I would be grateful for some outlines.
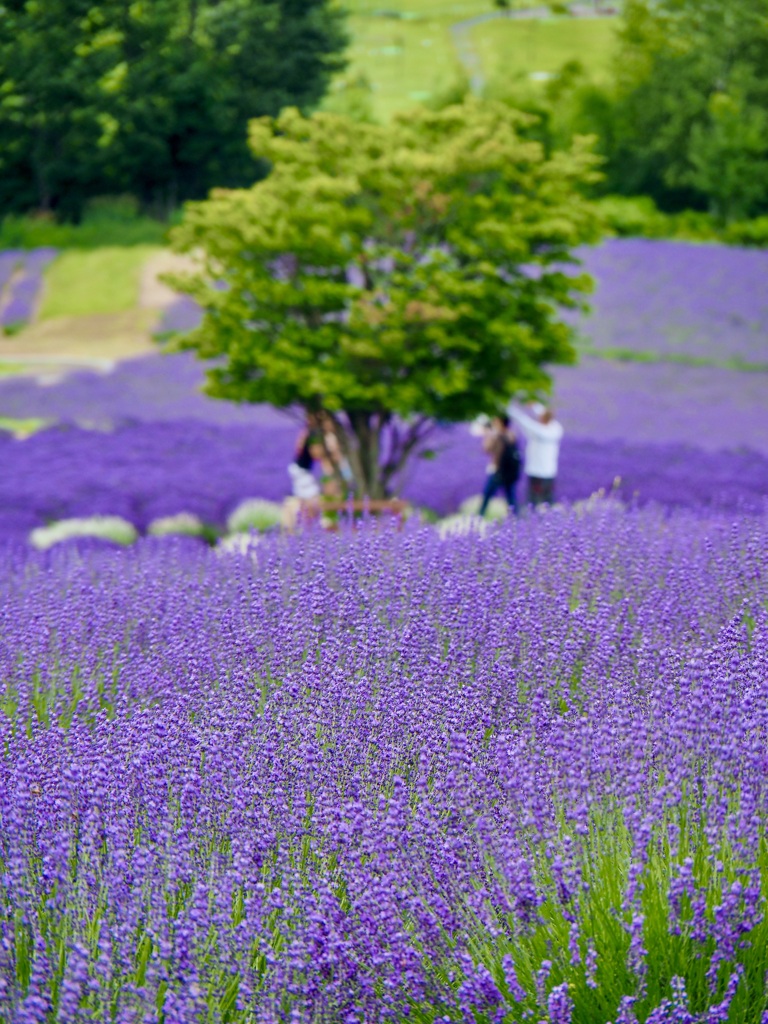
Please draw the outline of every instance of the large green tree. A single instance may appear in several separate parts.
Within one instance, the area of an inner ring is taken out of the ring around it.
[[[574,361],[570,329],[562,320],[561,309],[575,306],[591,282],[570,267],[573,247],[596,238],[596,220],[581,188],[595,179],[595,161],[587,140],[577,139],[570,150],[547,156],[540,144],[520,137],[530,118],[502,104],[471,101],[438,112],[414,111],[386,126],[362,124],[327,113],[305,118],[295,110],[251,123],[252,152],[272,167],[268,176],[248,190],[218,190],[205,202],[191,204],[174,240],[179,249],[201,258],[200,272],[177,283],[203,305],[203,324],[184,341],[202,357],[220,361],[208,373],[208,392],[220,398],[327,412],[354,474],[357,493],[376,498],[391,492],[408,457],[422,445],[435,421],[460,421],[502,405],[514,391],[534,392],[549,386],[545,364]]]
[[[147,206],[170,207],[187,198],[203,196],[212,185],[236,185],[251,182],[257,170],[248,149],[245,126],[254,115],[275,114],[289,103],[308,110],[321,99],[331,75],[342,66],[346,40],[340,10],[325,0],[4,0],[0,5],[0,211],[40,208],[76,215],[88,197],[105,192],[132,192]]]

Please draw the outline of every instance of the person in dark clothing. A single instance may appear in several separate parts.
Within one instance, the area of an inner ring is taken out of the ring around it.
[[[490,457],[490,462],[479,515],[484,516],[491,498],[501,489],[513,514],[517,515],[518,509],[516,487],[519,478],[521,461],[515,433],[510,427],[510,421],[508,415],[498,415],[492,420],[483,437],[483,447]]]
[[[311,452],[311,435],[307,432],[297,449],[297,453],[294,461],[297,466],[303,470],[311,472],[314,464],[314,459]]]

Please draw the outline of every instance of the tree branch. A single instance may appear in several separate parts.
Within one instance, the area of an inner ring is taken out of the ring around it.
[[[434,431],[436,424],[430,417],[421,416],[416,421],[405,433],[402,439],[398,439],[399,450],[395,448],[387,462],[381,469],[381,478],[385,487],[389,484],[390,480],[402,469],[411,453],[420,444]],[[424,432],[419,428],[426,426]]]
[[[354,445],[350,444],[350,432],[355,434],[351,415],[347,414],[350,426],[346,428],[336,413],[327,412],[327,416],[333,425],[335,434],[340,446],[342,453],[349,463],[355,482],[357,491],[362,494],[365,488],[365,477],[359,451]]]

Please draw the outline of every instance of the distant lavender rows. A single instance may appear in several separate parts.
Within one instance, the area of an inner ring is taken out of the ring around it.
[[[29,251],[11,250],[0,252],[0,318],[0,329],[10,328],[27,322],[32,318],[37,300],[42,286],[44,270],[57,254],[55,249],[45,247]]]
[[[560,367],[555,372],[555,405],[568,434],[602,441],[687,444],[712,452],[726,449],[751,448],[768,456],[768,375],[700,366],[623,363],[585,356],[577,367]],[[285,416],[266,406],[242,406],[210,399],[200,393],[204,369],[189,354],[156,357],[146,357],[123,362],[110,374],[87,371],[72,373],[55,385],[43,385],[30,378],[0,379],[0,416],[19,418],[39,417],[107,428],[122,421],[162,422],[191,419],[214,424],[238,424],[271,429],[285,422]]]
[[[722,361],[734,360],[768,365],[768,251],[711,245],[641,239],[616,239],[579,251],[586,271],[595,278],[596,290],[591,300],[592,312],[576,321],[586,341],[597,349],[623,349],[636,352]],[[188,331],[199,323],[200,311],[192,300],[185,296],[166,310],[159,330],[163,332]]]
[[[595,278],[597,287],[592,299],[593,313],[582,321],[580,328],[591,344],[600,349],[619,348],[635,351],[720,360],[740,360],[768,365],[768,251],[762,250],[645,239],[615,239],[581,253],[587,271]]]
[[[290,491],[287,472],[297,429],[295,419],[268,406],[239,406],[209,399],[199,392],[203,369],[190,355],[184,354],[128,360],[108,375],[81,371],[48,388],[28,379],[0,380],[0,416],[47,417],[64,423],[22,442],[0,434],[0,535],[22,539],[34,526],[63,517],[101,513],[123,515],[142,529],[155,517],[189,510],[218,525],[241,499],[254,495],[279,501]],[[619,492],[626,500],[655,501],[670,506],[754,512],[763,508],[768,492],[768,404],[764,400],[766,375],[668,364],[616,364],[600,359],[587,359],[578,367],[557,370],[556,398],[567,433],[561,457],[560,496],[569,500],[581,499],[621,478]],[[464,427],[443,430],[434,438],[435,460],[414,459],[403,488],[406,497],[443,515],[454,511],[465,498],[481,490],[484,462],[477,442]]]
[[[615,239],[579,251],[586,271],[594,277],[597,285],[592,301],[592,313],[576,321],[587,342],[598,349],[622,349],[635,352],[723,361],[736,360],[768,366],[768,251],[721,246],[641,239]],[[42,248],[30,252],[8,251],[0,253],[0,295],[16,269],[24,266],[24,274],[16,280],[4,306],[0,308],[0,328],[29,320],[42,282],[43,271],[55,254],[54,249]],[[159,334],[190,330],[199,322],[200,310],[191,298],[181,297],[165,311],[157,327]]]
[[[278,500],[288,492],[287,468],[297,427],[289,417],[267,406],[240,406],[212,400],[199,393],[204,371],[189,354],[140,358],[120,364],[113,373],[79,372],[49,386],[22,377],[0,380],[0,417],[40,418],[115,431],[112,435],[75,429],[48,431],[25,442],[3,442],[0,518],[4,534],[18,535],[46,520],[96,512],[123,514],[141,527],[157,515],[188,510],[218,524],[242,497],[257,495]],[[556,369],[555,403],[566,430],[559,493],[575,501],[621,477],[621,495],[673,505],[758,510],[768,492],[768,375],[670,363],[625,363],[588,357],[577,367]],[[408,497],[441,513],[452,512],[464,498],[480,490],[483,465],[476,441],[459,428],[440,434],[436,460],[414,462],[404,490]],[[604,275],[630,278],[643,263],[650,274],[654,256],[671,270],[673,255],[738,267],[749,288],[756,288],[759,262],[766,254],[677,243],[611,242],[586,256],[603,285],[596,315],[598,321],[611,294]],[[166,313],[162,328],[180,330],[192,327],[199,314],[193,302],[183,298]],[[739,349],[741,335],[733,324],[732,334],[723,331],[718,357]],[[712,294],[741,301],[733,287]],[[628,303],[632,287],[611,293]],[[643,316],[640,294],[632,298],[637,316]],[[652,336],[637,334],[638,346]]]

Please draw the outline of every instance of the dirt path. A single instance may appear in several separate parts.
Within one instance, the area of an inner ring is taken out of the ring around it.
[[[476,26],[497,20],[538,20],[551,17],[553,13],[549,7],[489,11],[455,23],[451,27],[451,34],[458,57],[466,72],[472,92],[477,95],[482,93],[487,83],[480,57],[473,45],[471,35]],[[615,17],[616,9],[593,4],[573,4],[568,11],[571,17]]]
[[[143,269],[139,289],[139,306],[143,309],[163,310],[172,304],[178,296],[169,286],[159,280],[160,276],[169,273],[182,273],[193,270],[195,266],[194,261],[189,257],[174,253],[168,250],[163,250],[148,260]]]
[[[148,353],[156,349],[151,332],[157,320],[157,310],[133,309],[121,313],[71,317],[58,317],[37,322],[16,335],[0,339],[0,362],[28,367],[81,365],[102,369],[110,366],[117,360]]]

